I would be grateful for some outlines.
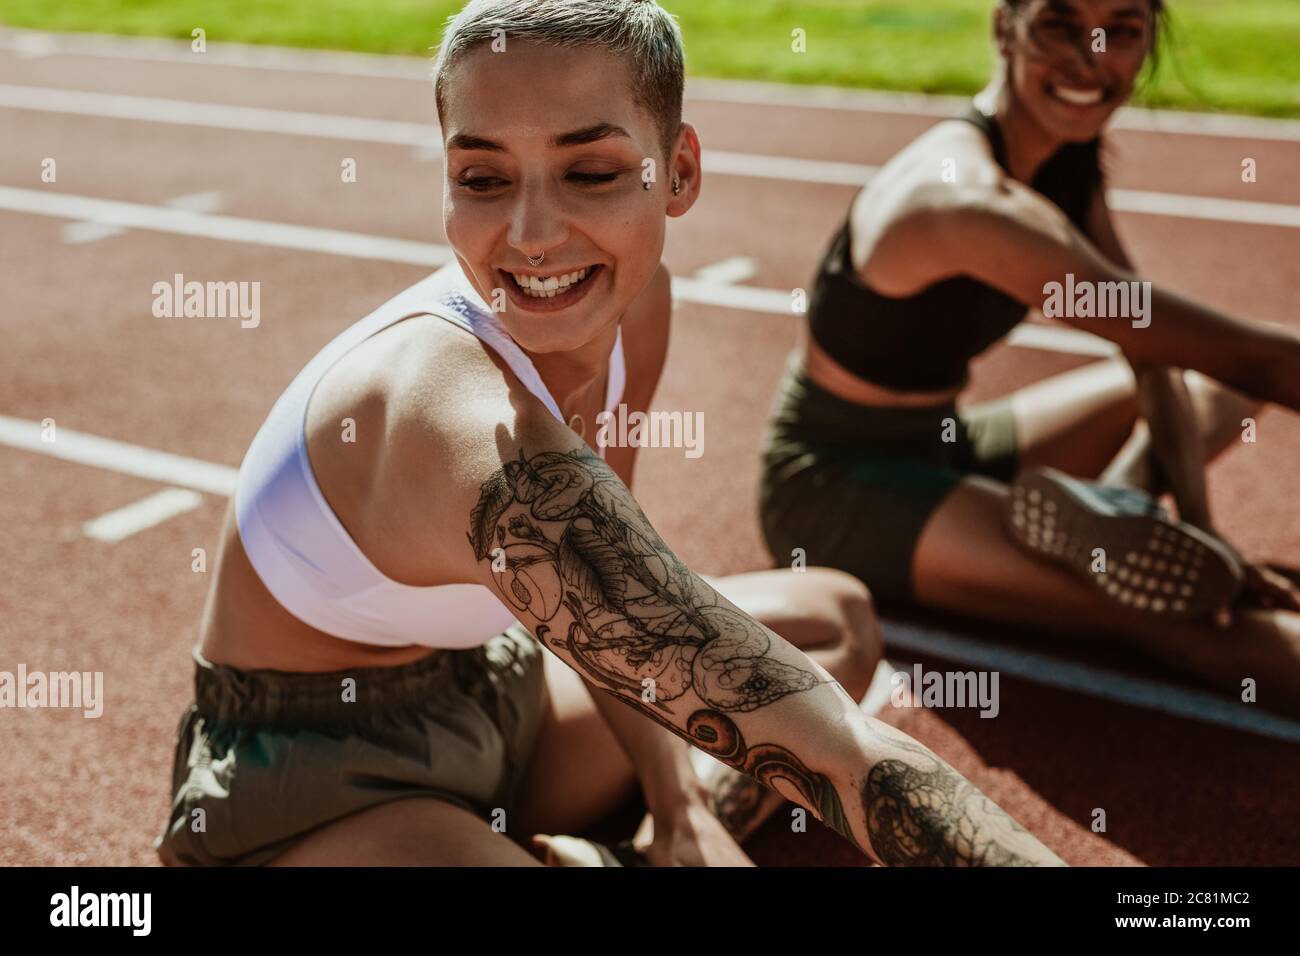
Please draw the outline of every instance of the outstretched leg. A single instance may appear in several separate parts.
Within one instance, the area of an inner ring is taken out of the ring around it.
[[[1283,611],[1247,611],[1239,613],[1231,630],[1225,632],[1208,624],[1149,620],[1120,605],[1101,600],[1092,586],[1067,572],[1023,553],[1006,534],[1001,520],[1008,493],[1006,485],[973,476],[963,480],[930,517],[917,544],[912,570],[917,599],[924,604],[983,618],[1044,628],[1045,639],[1055,642],[1106,643],[1132,649],[1228,693],[1238,695],[1246,678],[1256,681],[1260,706],[1300,714],[1300,615]]]

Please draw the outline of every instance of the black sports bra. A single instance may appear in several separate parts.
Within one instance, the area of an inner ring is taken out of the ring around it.
[[[886,297],[862,283],[851,262],[850,224],[847,216],[822,259],[809,304],[810,332],[817,345],[843,367],[866,381],[898,391],[939,391],[966,385],[970,360],[1007,334],[1028,314],[1025,305],[990,286],[966,276],[943,280],[905,298]],[[1045,161],[1029,185],[1060,208],[1076,226],[1084,230],[1091,198],[1104,181],[1100,161],[1100,138],[1084,143],[1066,144]],[[1003,139],[996,120],[973,108],[961,118],[983,131],[999,166],[1008,169]]]

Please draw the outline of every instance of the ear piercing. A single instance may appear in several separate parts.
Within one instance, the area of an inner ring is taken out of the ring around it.
[[[674,176],[673,191],[674,195],[678,195],[681,189],[681,185],[679,176],[675,174]],[[647,180],[643,182],[643,188],[648,191],[652,188],[652,182]]]

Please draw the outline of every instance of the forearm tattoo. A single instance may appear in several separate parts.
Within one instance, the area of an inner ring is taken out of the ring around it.
[[[1005,846],[1007,834],[1019,835],[1033,846],[1033,838],[1015,821],[955,771],[913,742],[890,736],[891,743],[915,756],[910,760],[888,758],[873,765],[862,788],[862,802],[867,812],[868,831],[873,846],[883,862],[898,866],[1030,866],[1039,863]]]
[[[584,446],[568,453],[547,452],[510,461],[481,486],[479,500],[471,512],[468,538],[478,561],[493,561],[496,587],[508,605],[537,619],[536,635],[541,642],[563,650],[590,680],[723,762],[784,796],[795,798],[828,826],[869,853],[847,820],[842,799],[826,775],[813,770],[786,747],[773,743],[747,745],[731,715],[753,712],[791,695],[830,683],[815,671],[774,658],[770,632],[719,601],[718,595],[676,559],[603,461]],[[865,828],[878,858],[892,864],[1013,864],[1027,861],[989,835],[1016,825],[955,772],[901,734],[880,737],[901,753],[873,765],[860,786]],[[704,704],[682,719],[671,706],[690,691]],[[757,799],[737,788],[736,824],[757,806]],[[560,634],[552,623],[562,606],[572,618]]]

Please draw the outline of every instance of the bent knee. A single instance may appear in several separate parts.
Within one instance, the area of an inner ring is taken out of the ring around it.
[[[826,577],[822,583],[832,608],[832,621],[838,632],[844,650],[842,672],[835,675],[848,690],[864,694],[884,653],[882,629],[871,592],[861,580],[845,572],[829,569],[819,569]]]

